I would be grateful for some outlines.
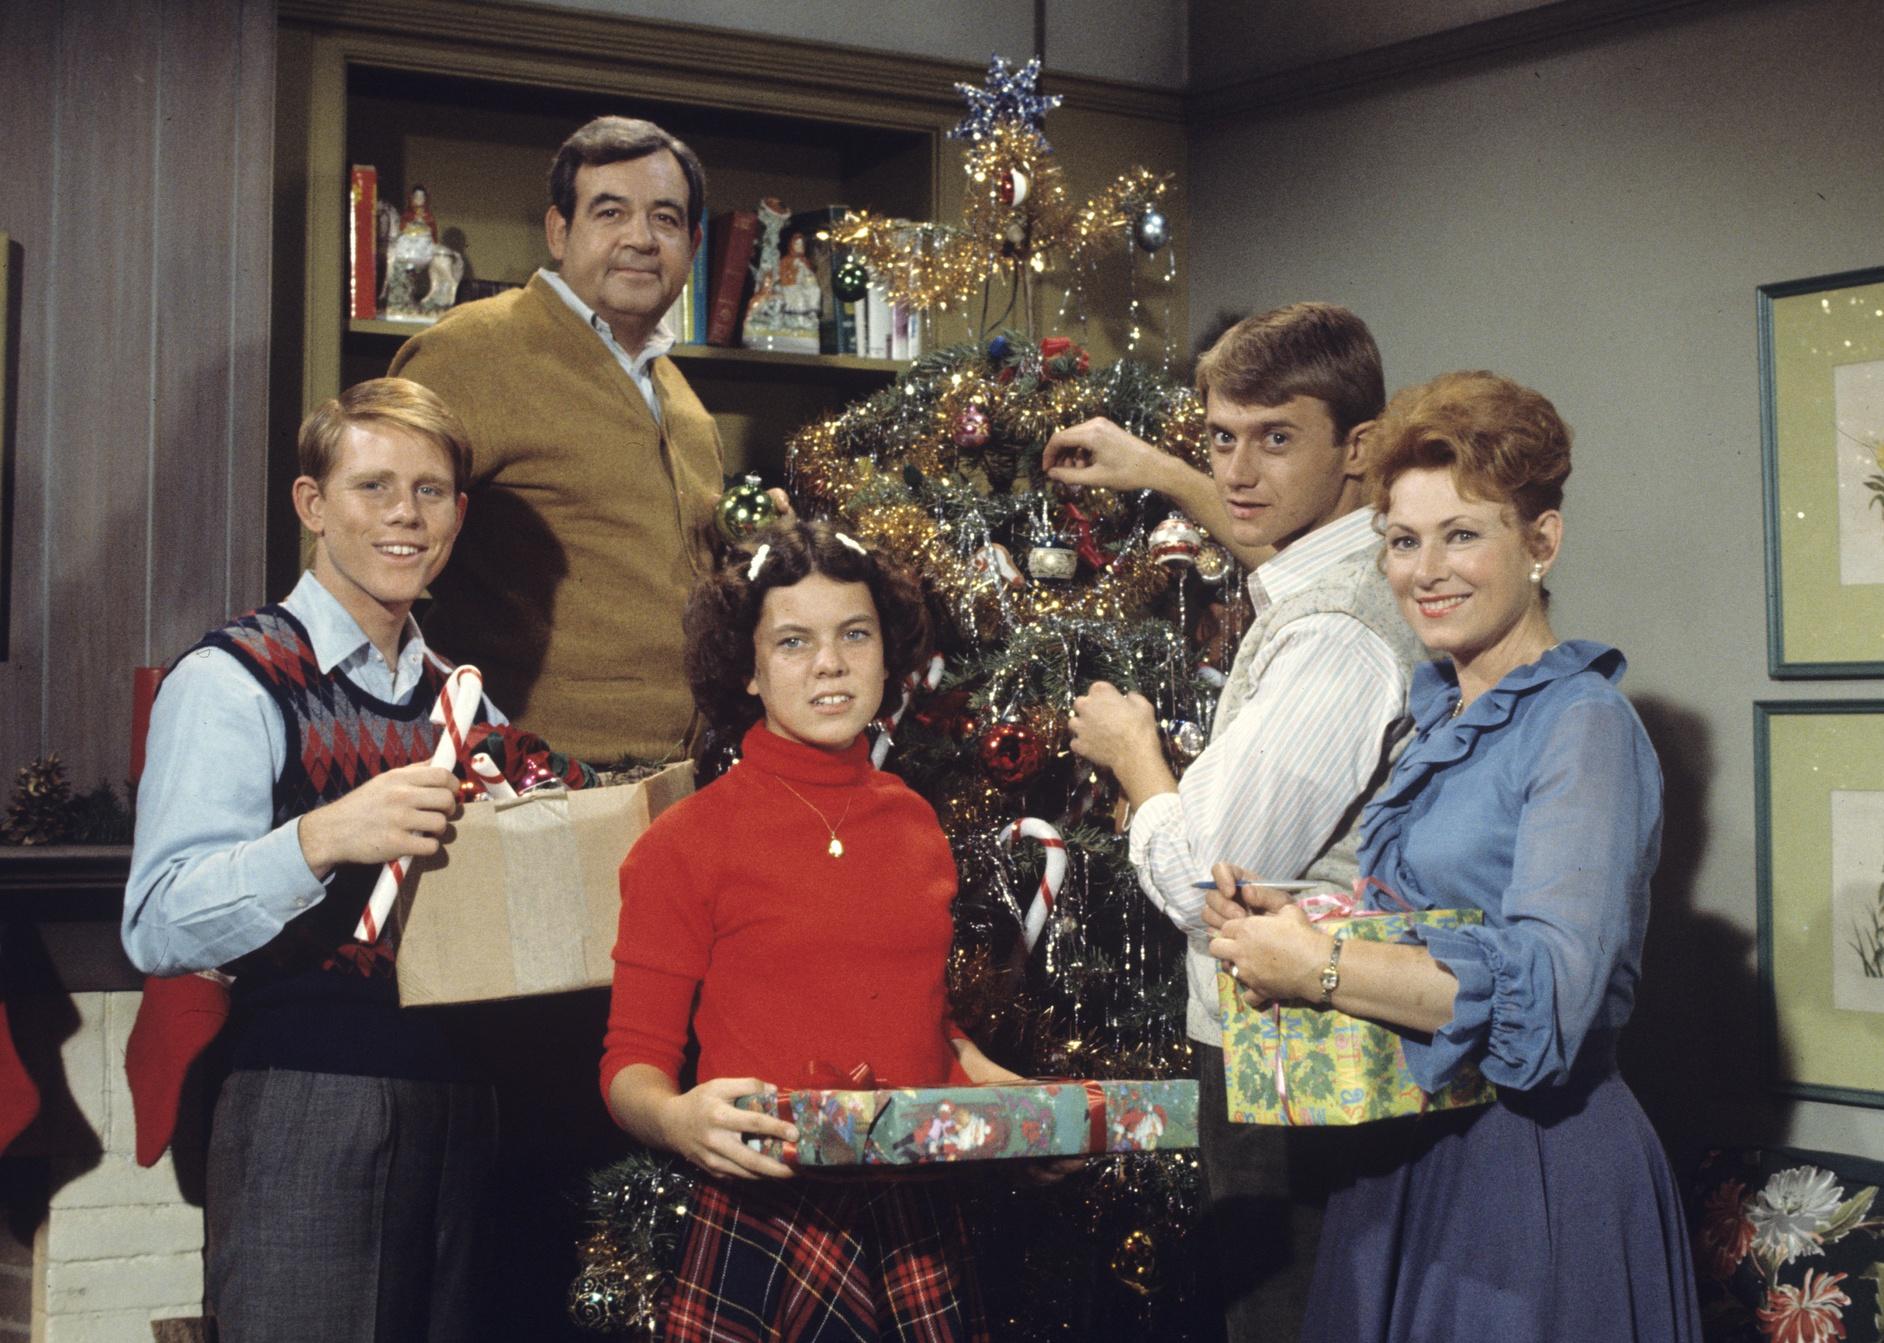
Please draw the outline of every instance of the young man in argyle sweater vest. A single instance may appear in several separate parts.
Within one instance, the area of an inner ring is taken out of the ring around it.
[[[496,1135],[492,1093],[452,1051],[432,1015],[399,1011],[392,949],[355,943],[350,934],[381,863],[435,852],[458,801],[452,772],[427,764],[439,732],[428,720],[446,666],[426,650],[410,608],[449,555],[465,511],[469,452],[461,424],[431,391],[401,379],[362,383],[316,409],[301,428],[294,507],[315,542],[313,564],[289,597],[214,629],[171,668],[154,705],[122,933],[129,958],[149,975],[174,976],[221,968],[234,975],[226,1037],[231,1069],[212,1119],[207,1188],[207,1292],[223,1343],[371,1340],[445,1342],[473,1337],[477,1295],[475,1227]]]

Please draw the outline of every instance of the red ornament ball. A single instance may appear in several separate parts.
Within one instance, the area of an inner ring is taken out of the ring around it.
[[[979,755],[984,767],[992,778],[1003,787],[1016,787],[1024,784],[1038,774],[1045,761],[1045,747],[1039,735],[1029,725],[1014,721],[1002,721],[992,725],[982,735],[979,744]]]

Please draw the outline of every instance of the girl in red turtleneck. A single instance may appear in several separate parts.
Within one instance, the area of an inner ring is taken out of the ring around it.
[[[734,1108],[735,1098],[776,1086],[803,1086],[808,1063],[869,1064],[883,1087],[1013,1079],[950,1025],[944,984],[957,873],[933,809],[900,781],[872,766],[863,728],[896,705],[905,677],[928,656],[927,616],[916,583],[888,560],[825,523],[787,522],[771,526],[694,591],[686,612],[687,669],[697,706],[719,728],[744,732],[741,761],[714,783],[665,812],[636,843],[621,869],[622,913],[601,1086],[614,1119],[642,1142],[683,1155],[707,1174],[695,1199],[661,1336],[672,1341],[831,1337],[960,1340],[987,1338],[961,1217],[946,1184],[897,1178],[810,1180],[745,1145],[747,1135],[797,1140],[791,1123]],[[690,1021],[699,1045],[698,1084],[682,1092],[678,1079]]]

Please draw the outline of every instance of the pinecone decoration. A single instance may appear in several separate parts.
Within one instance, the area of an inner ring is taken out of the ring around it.
[[[56,753],[28,763],[17,771],[14,794],[0,823],[0,835],[7,843],[19,845],[56,844],[70,837],[76,821],[75,802]]]

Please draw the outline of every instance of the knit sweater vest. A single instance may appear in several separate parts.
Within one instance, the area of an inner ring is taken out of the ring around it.
[[[445,1080],[458,1075],[428,1020],[416,1023],[398,1008],[391,935],[369,946],[350,936],[380,869],[346,864],[335,871],[323,901],[287,924],[270,943],[227,967],[235,975],[230,1032],[231,1066]],[[282,716],[286,748],[283,768],[273,787],[273,823],[278,826],[341,797],[381,772],[430,758],[441,730],[429,721],[443,675],[428,662],[424,683],[404,706],[371,697],[341,673],[322,673],[305,628],[287,609],[270,604],[204,636],[195,648],[217,648],[231,655],[266,690]]]
[[[1275,635],[1290,622],[1314,615],[1341,614],[1358,620],[1385,642],[1410,682],[1412,666],[1427,655],[1400,614],[1371,545],[1336,562],[1306,588],[1276,601],[1260,614],[1242,640],[1229,677],[1221,693],[1212,726],[1213,738],[1225,732],[1252,696],[1278,645]],[[1411,720],[1403,715],[1393,723],[1381,745],[1379,763],[1365,790],[1356,797],[1325,847],[1303,875],[1348,889],[1359,874],[1360,815],[1385,782],[1395,757],[1406,741]]]
[[[559,751],[590,761],[670,757],[689,734],[694,712],[683,669],[682,607],[696,579],[710,568],[711,516],[723,483],[718,429],[673,362],[663,356],[649,364],[662,414],[658,423],[641,392],[597,334],[540,276],[525,288],[460,306],[400,348],[390,371],[432,387],[466,424],[473,453],[470,505],[450,562],[431,587],[436,600],[425,625],[428,644],[458,662],[477,665],[493,700]]]

